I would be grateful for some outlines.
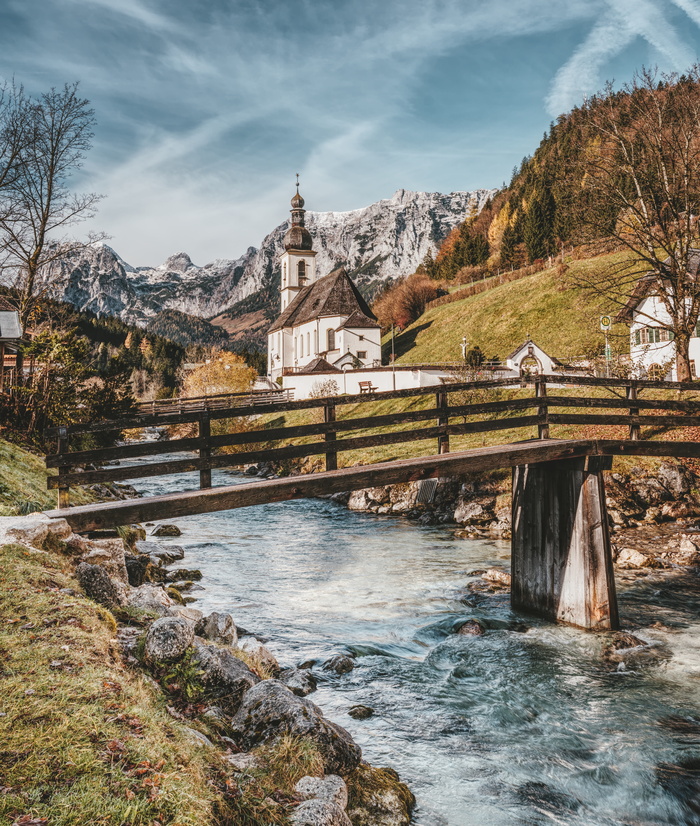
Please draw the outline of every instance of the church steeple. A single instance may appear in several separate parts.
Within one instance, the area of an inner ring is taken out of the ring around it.
[[[291,200],[291,224],[283,239],[284,252],[281,257],[281,305],[283,311],[302,288],[315,281],[315,258],[316,254],[313,250],[313,241],[311,235],[305,226],[305,202],[299,191],[299,176],[297,172],[296,191]]]

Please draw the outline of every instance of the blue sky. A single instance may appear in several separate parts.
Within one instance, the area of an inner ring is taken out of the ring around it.
[[[33,93],[77,79],[99,118],[93,148],[77,184],[107,196],[90,228],[107,232],[115,249],[133,265],[156,265],[176,251],[186,250],[197,264],[240,255],[286,217],[296,171],[309,209],[339,211],[362,207],[401,189],[445,192],[501,185],[524,155],[532,153],[551,120],[612,79],[621,84],[642,64],[681,71],[697,59],[700,42],[700,0],[323,0],[2,0],[0,7],[0,78],[14,77]]]

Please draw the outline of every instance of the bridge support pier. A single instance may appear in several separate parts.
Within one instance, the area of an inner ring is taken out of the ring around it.
[[[513,472],[512,529],[512,607],[552,620],[591,630],[609,630],[618,628],[617,605],[602,471],[609,468],[610,457],[588,457],[516,466]]]

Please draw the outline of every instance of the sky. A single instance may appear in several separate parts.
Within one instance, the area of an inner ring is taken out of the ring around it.
[[[76,189],[104,194],[97,217],[75,232],[103,231],[119,254],[133,266],[156,266],[176,251],[186,251],[197,264],[241,255],[287,217],[297,171],[307,208],[318,211],[342,211],[364,207],[400,189],[445,192],[502,186],[525,155],[532,154],[551,122],[611,80],[621,86],[643,65],[680,73],[697,60],[700,47],[700,0],[322,0],[2,0],[0,7],[0,81],[14,78],[33,94],[76,81],[95,109],[97,121],[92,149],[73,183]]]

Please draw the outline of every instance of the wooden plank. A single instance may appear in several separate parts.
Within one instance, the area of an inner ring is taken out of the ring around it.
[[[583,376],[566,376],[554,374],[543,375],[543,380],[551,384],[609,387],[627,387],[633,380],[637,385],[639,389],[662,389],[681,390],[689,392],[700,392],[700,381],[690,382],[655,381],[650,380],[606,378]]]
[[[630,424],[629,429],[629,440],[640,440],[641,430],[639,425],[635,424]],[[637,399],[638,393],[638,389],[635,382],[632,381],[626,392],[627,399],[633,401]],[[630,417],[639,416],[640,410],[640,406],[631,406],[629,409],[629,413]]]
[[[447,426],[449,421],[448,395],[444,389],[439,389],[436,394],[436,407],[439,412],[437,420],[437,425],[439,431],[437,446],[437,454],[449,453],[450,449],[449,440],[449,434]]]
[[[596,452],[605,455],[631,455],[685,458],[700,458],[700,442],[648,440],[609,440],[599,439],[595,440]]]
[[[332,471],[337,469],[337,451],[332,447],[336,442],[336,434],[335,429],[329,428],[325,434],[325,442],[331,446],[325,451],[325,467],[326,471]],[[336,409],[335,404],[332,400],[328,400],[324,408],[324,423],[328,426],[333,426],[336,421]]]
[[[538,414],[543,421],[538,426],[538,434],[540,439],[548,439],[550,435],[548,415],[548,410],[547,389],[546,382],[542,381],[538,378],[536,382],[536,399],[541,400],[538,409]]]
[[[491,447],[440,455],[395,461],[286,478],[130,500],[93,504],[46,512],[51,518],[65,518],[74,529],[80,531],[223,510],[294,499],[320,496],[337,492],[444,476],[456,476],[469,472],[479,472],[537,462],[548,462],[588,455],[596,449],[592,440],[535,440],[528,442]]]
[[[629,409],[629,400],[618,397],[610,397],[602,398],[547,395],[548,406],[553,407],[605,408],[616,409]],[[651,399],[646,400],[634,399],[635,408],[654,410],[676,410],[686,412],[700,412],[700,401],[695,401]]]
[[[596,414],[549,414],[549,421],[554,424],[604,425],[630,425],[672,427],[691,427],[700,426],[700,416],[648,415],[632,415],[608,414],[604,415]]]
[[[199,434],[201,445],[199,449],[200,471],[200,489],[211,488],[211,468],[207,461],[211,459],[211,451],[209,445],[211,437],[210,420],[208,412],[200,413],[199,428]]]

